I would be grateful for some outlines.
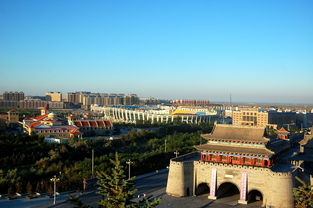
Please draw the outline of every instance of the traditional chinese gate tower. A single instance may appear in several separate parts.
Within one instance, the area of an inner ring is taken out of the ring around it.
[[[215,125],[212,134],[205,134],[201,136],[206,139],[207,143],[203,145],[197,146],[196,148],[201,151],[201,161],[231,164],[264,167],[270,167],[273,163],[273,158],[274,152],[273,152],[266,148],[266,143],[270,140],[264,136],[265,129],[262,127],[247,127],[224,125]]]
[[[274,138],[272,143],[265,135],[265,127],[259,127],[237,126],[221,124],[215,124],[212,133],[202,135],[208,142],[202,145],[196,146],[197,152],[179,157],[171,160],[167,186],[166,190],[167,194],[180,197],[191,195],[198,195],[200,191],[206,189],[210,199],[215,199],[219,197],[218,191],[226,184],[230,184],[239,191],[240,196],[238,203],[246,204],[255,193],[261,195],[263,206],[282,207],[286,208],[293,207],[293,195],[292,191],[293,185],[293,172],[292,166],[275,164],[277,157],[277,153],[284,151],[281,143],[286,141],[278,140]],[[269,146],[274,147],[275,152],[266,147]]]

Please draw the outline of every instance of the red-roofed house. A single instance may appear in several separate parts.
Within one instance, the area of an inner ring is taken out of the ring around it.
[[[1,113],[0,116],[0,121],[1,119],[0,123],[4,124],[2,125],[7,125],[11,123],[18,123],[19,121],[19,113],[15,110],[11,110],[6,113]]]
[[[68,120],[69,125],[72,125],[78,127],[80,131],[81,132],[85,135],[87,136],[102,135],[106,135],[113,127],[112,123],[110,121],[98,120],[89,120],[77,119],[72,116],[70,116],[69,115]]]
[[[276,131],[277,137],[279,139],[285,140],[289,140],[289,136],[290,132],[289,132],[282,127],[282,128]]]
[[[43,114],[34,118],[28,118],[23,120],[23,123],[24,131],[30,135],[30,134],[35,133],[46,138],[68,138],[70,137],[81,136],[81,132],[80,132],[78,127],[74,125],[69,125],[65,124],[64,120],[63,120],[55,115],[57,114],[52,113],[48,113],[46,109],[43,108],[41,112]]]

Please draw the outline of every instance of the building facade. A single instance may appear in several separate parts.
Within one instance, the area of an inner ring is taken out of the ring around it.
[[[18,123],[19,121],[19,113],[15,110],[11,110],[6,113],[0,113],[0,119],[2,124],[8,125],[12,123]]]
[[[83,119],[75,117],[77,116],[71,115],[68,118],[68,124],[74,126],[78,127],[80,132],[85,136],[100,136],[105,135],[110,132],[113,128],[113,123],[108,120],[99,119],[85,118]]]
[[[71,92],[67,94],[67,101],[76,104],[81,104],[85,106],[89,106],[93,104],[109,106],[112,105],[138,105],[139,103],[139,99],[137,95],[135,94],[126,95],[122,94],[113,94],[101,93],[81,92],[77,92],[73,93]]]
[[[23,120],[23,124],[24,132],[30,135],[33,133],[46,138],[62,138],[79,137],[83,134],[79,131],[79,128],[75,126],[66,124],[65,120],[61,118],[57,117],[57,115],[53,113],[48,111],[46,107],[41,108],[41,115],[38,116],[33,118],[26,118]]]
[[[39,109],[44,106],[49,106],[49,108],[54,109],[62,109],[67,108],[67,107],[66,103],[62,102],[44,101],[46,100],[36,99],[26,99],[24,100],[16,101],[4,100],[0,100],[0,109],[13,109],[11,108],[20,109]]]
[[[156,110],[140,108],[133,108],[132,106],[128,106],[128,108],[124,106],[118,107],[108,107],[95,105],[91,105],[91,111],[100,113],[104,114],[105,119],[115,122],[130,123],[136,123],[140,122],[147,123],[172,123],[176,122],[183,123],[212,123],[219,118],[213,115],[182,114],[178,115],[171,115],[169,111],[160,109]]]
[[[203,105],[207,106],[211,103],[207,100],[172,100],[171,103],[175,105],[195,105],[195,106],[199,105]]]
[[[22,92],[4,92],[3,95],[3,100],[17,101],[24,100],[24,93]]]
[[[256,110],[238,110],[232,112],[232,119],[233,125],[250,126],[259,126],[264,127],[268,125],[268,112],[264,112]]]
[[[49,101],[56,102],[61,102],[62,100],[62,93],[60,92],[48,92],[44,95],[46,95],[46,99]]]

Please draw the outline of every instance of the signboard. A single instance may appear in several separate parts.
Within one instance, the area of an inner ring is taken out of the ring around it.
[[[211,178],[210,185],[210,196],[215,196],[216,192],[215,194],[216,188],[216,180],[217,172],[216,168],[212,168]]]
[[[227,174],[223,177],[226,178],[233,178],[233,175],[229,175]]]
[[[247,187],[247,172],[243,171],[245,172],[242,172],[241,188],[240,197],[240,201],[246,201]]]

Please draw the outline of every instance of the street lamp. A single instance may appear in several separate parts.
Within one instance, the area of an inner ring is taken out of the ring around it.
[[[94,178],[94,149],[92,149],[92,178]]]
[[[54,201],[53,203],[55,206],[56,202],[56,181],[57,183],[60,179],[56,177],[56,175],[54,175],[54,177],[49,180],[52,181],[54,184]]]
[[[128,179],[130,179],[130,165],[134,163],[129,159],[126,163],[128,164]]]

